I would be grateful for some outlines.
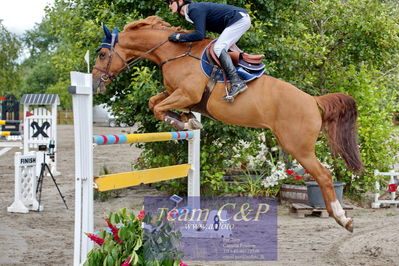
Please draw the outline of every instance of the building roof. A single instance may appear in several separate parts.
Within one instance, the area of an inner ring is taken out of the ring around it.
[[[59,96],[56,94],[24,94],[21,101],[22,104],[29,104],[46,105],[50,105],[55,104],[59,105],[60,103]]]

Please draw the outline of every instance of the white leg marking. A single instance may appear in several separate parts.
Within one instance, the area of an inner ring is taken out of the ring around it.
[[[332,202],[330,203],[333,211],[334,216],[341,222],[343,226],[346,226],[347,222],[351,220],[345,216],[345,212],[342,207],[338,200],[334,201],[336,202]]]

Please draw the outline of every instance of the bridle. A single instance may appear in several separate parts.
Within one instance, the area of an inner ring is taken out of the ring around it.
[[[104,69],[94,66],[93,68],[103,73],[105,73],[101,75],[101,80],[102,82],[113,81],[115,80],[117,76],[127,68],[129,69],[134,65],[138,63],[143,60],[144,60],[144,57],[154,51],[167,42],[168,42],[167,38],[166,40],[162,42],[145,52],[139,56],[130,60],[125,60],[115,49],[116,44],[115,46],[114,43],[113,45],[114,39],[110,45],[109,52],[108,60],[106,68]],[[115,72],[114,73],[110,73],[110,69],[114,53],[115,54],[116,54],[124,64],[124,66]]]
[[[145,59],[144,56],[148,55],[160,47],[168,41],[168,38],[152,48],[143,53],[137,57],[130,60],[126,60],[115,50],[115,46],[112,41],[111,45],[109,44],[104,44],[110,46],[109,58],[106,68],[104,69],[94,66],[93,68],[105,74],[101,74],[101,81],[104,82],[110,81],[114,81],[118,75],[126,69],[130,69],[134,65]],[[185,53],[179,55],[172,58],[166,60],[160,63],[159,66],[162,70],[163,65],[171,61],[178,59],[182,57],[189,56],[197,59],[201,61],[205,61],[197,56],[190,54],[192,47],[192,42],[190,42],[188,47]],[[110,74],[110,69],[114,53],[116,54],[124,64],[124,66],[115,72]],[[209,64],[206,60],[205,62]]]

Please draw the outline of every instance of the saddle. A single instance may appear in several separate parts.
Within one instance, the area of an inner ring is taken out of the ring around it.
[[[262,65],[262,64],[261,60],[265,57],[264,55],[260,55],[250,54],[243,52],[238,46],[234,44],[229,50],[228,53],[232,59],[234,65],[237,66],[241,66],[245,68],[249,68],[252,71],[251,66],[255,66]],[[211,58],[214,62],[216,64],[221,67],[219,60],[216,55],[213,48],[215,43],[211,43],[208,47],[207,50],[208,58]],[[255,69],[259,69],[256,66]]]
[[[224,82],[226,87],[227,80],[226,75],[222,74],[222,68],[218,59],[213,50],[214,43],[210,43],[204,50],[202,53],[200,62],[202,71],[209,79],[200,102],[187,108],[191,111],[199,112],[204,115],[214,119],[207,109],[207,104],[210,96],[211,96],[214,87],[217,82]],[[235,45],[230,48],[229,54],[232,58],[233,63],[236,67],[238,74],[243,81],[249,82],[263,75],[265,71],[265,65],[260,62],[264,57],[264,55],[251,55],[243,52]]]

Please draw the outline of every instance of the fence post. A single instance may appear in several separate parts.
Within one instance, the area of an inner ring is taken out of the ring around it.
[[[189,144],[188,149],[188,163],[191,164],[191,169],[189,170],[188,181],[188,205],[193,209],[200,209],[200,130],[194,130],[194,136],[192,139],[188,140]],[[201,122],[201,115],[198,113],[193,113],[199,122]]]
[[[71,72],[71,86],[69,91],[72,95],[73,100],[75,147],[75,216],[74,247],[74,265],[80,265],[84,263],[87,257],[88,252],[93,248],[93,244],[89,238],[84,233],[93,233],[93,142],[92,138],[93,134],[92,127],[93,122],[92,115],[92,78],[91,74],[87,74],[76,72]]]

